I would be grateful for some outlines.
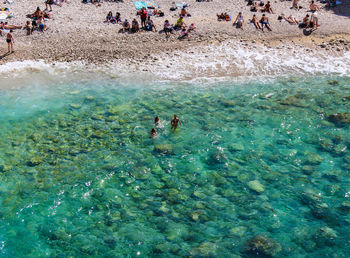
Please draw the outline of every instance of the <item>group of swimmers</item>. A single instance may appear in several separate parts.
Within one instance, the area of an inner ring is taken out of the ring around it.
[[[153,138],[157,137],[158,134],[156,128],[160,128],[163,127],[163,126],[159,117],[157,116],[154,121],[154,123],[155,127],[151,129],[150,133],[150,137]],[[182,126],[182,122],[181,121],[175,113],[171,121],[171,130],[174,131],[176,130],[179,125]]]

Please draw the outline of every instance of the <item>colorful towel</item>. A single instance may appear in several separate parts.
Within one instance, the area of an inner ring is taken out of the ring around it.
[[[153,1],[145,1],[145,2],[147,6],[147,8],[150,8],[155,9],[159,8],[159,5],[157,4]]]
[[[0,13],[0,20],[2,20],[2,21],[7,19],[8,18],[8,14],[6,13]]]
[[[176,3],[176,6],[178,9],[182,9],[184,6],[185,8],[188,7],[188,4],[184,2],[180,3]]]
[[[141,10],[143,7],[146,8],[147,8],[147,4],[143,1],[134,1],[134,5],[137,10]]]

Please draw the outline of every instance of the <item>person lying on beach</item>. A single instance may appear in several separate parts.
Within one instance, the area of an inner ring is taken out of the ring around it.
[[[156,33],[157,31],[157,30],[152,20],[151,21],[151,17],[149,16],[146,22],[146,25],[145,30],[148,31],[153,31],[153,28]]]
[[[316,5],[314,1],[311,1],[311,3],[309,7],[311,12],[315,12],[320,10],[320,8],[317,4]]]
[[[300,7],[299,4],[299,0],[293,0],[292,5],[292,10],[293,8],[299,11]]]
[[[267,12],[273,14],[274,14],[274,13],[271,7],[270,1],[268,1],[265,5],[262,10],[262,12]]]
[[[270,31],[272,31],[272,30],[269,23],[269,18],[264,15],[266,14],[263,14],[260,20],[261,26],[262,31],[264,32],[264,24],[266,28]]]
[[[310,26],[310,17],[308,13],[304,18],[303,17],[302,23],[299,24],[299,27],[302,28],[309,28]]]
[[[175,113],[171,121],[171,129],[174,130],[179,126],[177,125],[181,125],[182,126],[181,120],[178,118],[176,114]]]
[[[186,10],[184,6],[183,6],[180,13],[180,16],[186,17],[190,17],[192,15],[190,14],[186,11]]]
[[[244,20],[243,16],[241,12],[240,11],[236,18],[234,24],[235,26],[235,23],[237,28],[241,28],[243,31],[243,24]]]
[[[131,32],[134,33],[139,32],[139,30],[140,30],[138,21],[135,19],[133,19],[132,23]]]
[[[294,17],[291,15],[287,17],[283,14],[281,14],[281,18],[288,22],[290,24],[295,25],[295,24],[299,25],[299,21]]]
[[[129,31],[130,29],[130,24],[128,20],[126,18],[125,20],[122,24],[123,29],[122,27],[123,32]]]
[[[50,13],[52,10],[52,5],[54,4],[54,0],[46,0],[45,3],[45,5],[46,9],[44,10],[48,10],[48,6],[50,8],[49,11]]]
[[[185,23],[183,20],[183,17],[181,16],[180,15],[179,20],[178,18],[174,27],[175,30],[180,29],[184,27],[185,27],[186,24]]]
[[[230,21],[231,19],[230,15],[225,12],[226,13],[217,14],[218,21],[223,21],[221,20],[226,21]]]
[[[6,30],[22,29],[22,26],[13,25],[9,25],[6,21],[5,23],[1,23],[1,27],[0,28],[3,30],[7,29]]]
[[[173,33],[174,30],[173,27],[168,20],[165,20],[164,24],[163,29],[167,37],[168,36],[169,36],[170,33]]]
[[[163,17],[164,16],[164,12],[162,10],[158,9],[158,11],[156,8],[154,11],[153,9],[153,14],[154,16]]]
[[[261,29],[259,22],[255,14],[254,14],[251,20],[251,24],[252,22],[256,28],[257,29]]]

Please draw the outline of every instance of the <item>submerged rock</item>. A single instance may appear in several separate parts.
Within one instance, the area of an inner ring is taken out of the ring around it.
[[[38,156],[31,158],[27,163],[27,165],[32,167],[35,166],[36,166],[42,163],[43,159],[42,161],[42,157]]]
[[[277,255],[281,250],[281,248],[280,244],[274,241],[274,240],[261,235],[257,235],[257,236],[251,238],[246,241],[244,247],[244,252],[251,255],[255,257],[273,257]]]
[[[153,151],[158,154],[162,154],[173,155],[174,153],[172,146],[168,144],[159,144],[155,145],[155,146]]]
[[[333,229],[329,227],[325,226],[323,227],[322,227],[318,230],[316,232],[314,236],[314,238],[318,246],[322,246],[326,245],[330,246],[335,244],[335,240],[338,236],[337,237],[337,232]]]
[[[332,114],[327,117],[328,120],[338,126],[344,126],[348,124],[350,124],[350,113],[343,112],[345,113],[338,113]]]
[[[310,152],[306,154],[306,159],[305,163],[311,165],[319,165],[323,160],[323,158],[319,155],[315,153],[310,153]]]
[[[261,193],[265,191],[265,189],[263,185],[257,180],[253,180],[253,181],[248,182],[248,187],[252,190],[258,193]]]

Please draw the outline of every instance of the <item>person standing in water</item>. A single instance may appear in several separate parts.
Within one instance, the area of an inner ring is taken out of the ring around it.
[[[175,113],[171,121],[171,129],[176,130],[176,129],[180,123],[181,127],[182,125],[181,120],[178,118],[176,114]]]
[[[13,47],[14,42],[14,38],[12,34],[13,32],[13,30],[9,30],[11,31],[7,34],[6,41],[8,44],[8,51],[9,53],[13,53],[14,52]]]
[[[153,138],[157,137],[157,132],[155,128],[152,128],[150,132],[150,137]]]

